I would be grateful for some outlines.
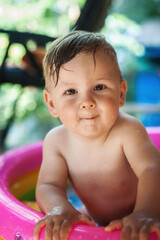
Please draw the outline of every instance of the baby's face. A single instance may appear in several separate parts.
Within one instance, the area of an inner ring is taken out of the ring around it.
[[[126,87],[126,81],[121,81],[119,70],[114,60],[102,51],[100,51],[95,54],[95,64],[92,54],[81,53],[77,55],[70,61],[63,65],[60,70],[59,79],[57,86],[53,86],[52,90],[50,90],[50,107],[52,106],[54,110],[52,115],[56,117],[59,116],[62,122],[70,131],[82,136],[93,138],[107,134],[116,121],[119,113],[119,107],[123,105],[125,101]]]

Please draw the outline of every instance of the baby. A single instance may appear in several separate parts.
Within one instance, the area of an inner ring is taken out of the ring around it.
[[[144,127],[137,119],[118,110],[125,104],[127,83],[122,77],[117,61],[116,52],[101,34],[78,31],[74,31],[53,42],[46,55],[43,62],[45,81],[44,99],[52,116],[56,118],[59,117],[63,125],[57,127],[51,130],[45,138],[43,148],[43,158],[36,189],[36,198],[41,210],[46,214],[35,226],[34,236],[37,240],[42,227],[46,225],[45,240],[66,240],[74,223],[96,224],[106,226],[105,230],[110,231],[122,228],[121,238],[127,240],[148,239],[149,232],[156,231],[160,238],[160,153],[150,139]],[[66,195],[67,179],[68,179],[84,205],[82,209],[77,211],[68,200]]]

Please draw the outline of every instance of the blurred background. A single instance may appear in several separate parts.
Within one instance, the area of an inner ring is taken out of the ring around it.
[[[160,126],[160,0],[136,0],[132,1],[128,0],[0,0],[0,152],[23,145],[41,140],[51,128],[60,124],[60,121],[51,117],[43,100],[43,91],[44,83],[41,62],[48,46],[53,40],[75,28],[82,30],[101,32],[111,44],[115,47],[123,77],[127,80],[128,84],[127,100],[126,104],[123,108],[124,111],[135,116],[146,126]]]

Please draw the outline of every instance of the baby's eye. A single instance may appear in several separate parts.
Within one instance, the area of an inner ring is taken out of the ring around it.
[[[65,94],[68,95],[73,95],[77,93],[78,92],[74,89],[67,89],[69,90],[65,91]]]
[[[94,90],[99,91],[101,91],[105,89],[107,87],[105,85],[101,84],[100,84],[96,86],[95,85]]]

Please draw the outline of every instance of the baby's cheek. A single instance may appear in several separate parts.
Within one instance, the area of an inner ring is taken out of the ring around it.
[[[60,119],[63,124],[67,127],[69,124],[69,127],[72,123],[74,117],[72,112],[68,111],[67,108],[63,110],[59,116]]]

